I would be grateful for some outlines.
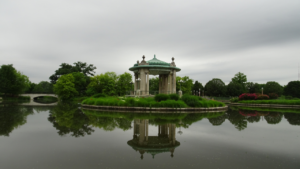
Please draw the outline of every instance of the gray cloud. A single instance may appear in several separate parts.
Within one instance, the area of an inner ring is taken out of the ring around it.
[[[300,1],[283,1],[278,0],[256,1],[239,1],[235,0],[225,1],[218,0],[214,1],[181,1],[177,0],[167,1],[123,1],[119,0],[107,1],[85,0],[87,1],[72,0],[60,1],[56,0],[48,1],[29,0],[25,1],[14,1],[2,0],[0,4],[0,64],[14,64],[16,68],[28,76],[35,82],[46,80],[58,67],[61,63],[65,62],[70,64],[79,61],[86,62],[97,66],[97,73],[103,73],[107,71],[113,71],[120,73],[127,71],[137,60],[141,60],[141,55],[146,55],[146,59],[151,59],[155,53],[159,59],[170,62],[171,57],[175,57],[176,65],[183,69],[178,75],[182,76],[186,75],[205,84],[209,80],[213,78],[220,78],[227,84],[235,74],[240,71],[246,74],[249,81],[264,83],[270,80],[285,84],[292,80],[297,80],[297,63],[299,63],[300,27],[299,19],[300,13]]]

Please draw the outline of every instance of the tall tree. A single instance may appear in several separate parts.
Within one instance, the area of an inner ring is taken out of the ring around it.
[[[75,72],[80,72],[84,74],[86,76],[93,76],[95,72],[93,71],[97,68],[92,64],[88,65],[87,63],[77,62],[76,63],[75,61],[74,66],[70,65],[71,64],[63,63],[61,64],[59,69],[55,71],[55,73],[49,77],[51,83],[55,84],[59,77],[63,75]]]
[[[246,75],[242,74],[244,73],[239,72],[236,74],[235,75],[232,79],[233,82],[236,82],[242,84],[242,85],[246,83],[247,82],[247,78]]]
[[[30,82],[28,77],[17,71],[13,66],[14,65],[2,65],[0,69],[0,93],[10,94],[14,94],[14,95],[22,93],[27,90],[30,86]]]
[[[199,93],[199,88],[202,92],[204,89],[204,88],[201,82],[200,84],[198,81],[194,81],[196,82],[193,84],[192,90],[194,91],[198,91]]]
[[[221,79],[215,78],[206,83],[205,88],[206,93],[204,94],[211,96],[225,96],[226,94],[226,86],[224,82]]]
[[[63,75],[58,79],[56,84],[54,84],[54,88],[53,89],[54,91],[58,96],[64,100],[67,99],[69,99],[77,95],[78,95],[78,93],[75,87],[74,80],[75,82],[75,80],[72,74],[65,74],[67,75]]]
[[[155,92],[159,91],[159,78],[157,77],[153,77],[155,78],[150,78],[149,81],[149,90],[151,93],[155,93]]]
[[[117,77],[116,88],[117,86],[117,94],[122,95],[120,96],[127,94],[127,91],[130,91],[132,87],[132,83],[131,85],[132,79],[132,75],[129,73],[126,72],[122,74]]]
[[[102,93],[108,95],[115,95],[116,93],[116,85],[117,75],[113,72],[106,72],[106,73],[94,76],[95,77],[91,77],[91,81],[87,88],[88,89],[87,93],[89,91],[93,91],[95,93],[88,93],[89,94]]]
[[[295,97],[300,98],[300,81],[290,81],[285,88],[284,91],[286,95]]]
[[[181,77],[177,76],[176,79],[176,91],[179,91],[180,90],[180,86],[181,86],[182,94],[192,94],[191,90],[192,92],[193,83],[193,79],[191,79],[187,76]],[[182,83],[178,82],[181,81],[182,81]]]
[[[238,96],[244,93],[244,89],[242,85],[240,83],[234,82],[231,81],[228,85],[227,88],[227,94],[230,96]]]
[[[265,91],[262,91],[266,94],[272,93],[276,93],[277,95],[281,96],[283,92],[283,87],[278,83],[274,81],[269,81],[271,82],[267,82],[263,90]]]
[[[53,84],[50,83],[46,81],[42,81],[38,84],[37,84],[33,90],[33,92],[42,93],[52,93],[53,91]]]

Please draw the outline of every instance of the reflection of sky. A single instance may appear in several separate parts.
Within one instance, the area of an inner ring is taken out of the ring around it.
[[[170,157],[170,153],[157,154],[153,160],[150,154],[145,153],[143,161],[140,158],[140,154],[127,145],[127,141],[132,139],[133,135],[132,129],[125,131],[118,129],[110,132],[95,128],[95,132],[90,135],[83,137],[76,138],[69,135],[61,137],[57,133],[57,131],[47,119],[49,115],[46,111],[27,116],[27,123],[19,128],[12,131],[9,137],[0,136],[0,160],[1,168],[70,168],[74,169],[91,168],[182,168],[271,168],[297,168],[300,159],[299,142],[299,126],[291,126],[284,117],[279,124],[275,125],[267,124],[265,120],[258,123],[248,123],[247,127],[244,131],[239,131],[227,120],[220,126],[213,126],[206,118],[200,121],[192,124],[188,129],[182,128],[183,134],[178,135],[179,128],[176,129],[176,139],[182,144],[175,149],[173,158]],[[157,135],[158,130],[156,126],[149,126],[149,135]]]

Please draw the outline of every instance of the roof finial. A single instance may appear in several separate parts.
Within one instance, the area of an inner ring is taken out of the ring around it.
[[[156,55],[154,53],[154,58],[156,58]]]
[[[172,61],[174,62],[174,57],[172,57]]]
[[[143,62],[145,58],[144,54],[142,58],[143,58]]]

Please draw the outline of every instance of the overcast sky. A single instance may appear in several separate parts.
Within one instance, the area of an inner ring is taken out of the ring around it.
[[[113,71],[119,74],[130,71],[128,69],[145,55],[147,61],[152,59],[154,54],[161,60],[168,62],[174,57],[177,67],[182,69],[177,76],[187,76],[204,84],[213,78],[221,78],[227,85],[238,71],[245,74],[250,82],[265,83],[269,81],[276,81],[285,86],[289,81],[298,80],[298,65],[300,61],[300,0],[294,0],[166,0],[136,1],[130,0],[31,0],[0,0],[0,64],[13,64],[16,69],[24,73],[33,82],[47,81],[61,63],[73,63],[79,61],[96,65],[96,74]]]

